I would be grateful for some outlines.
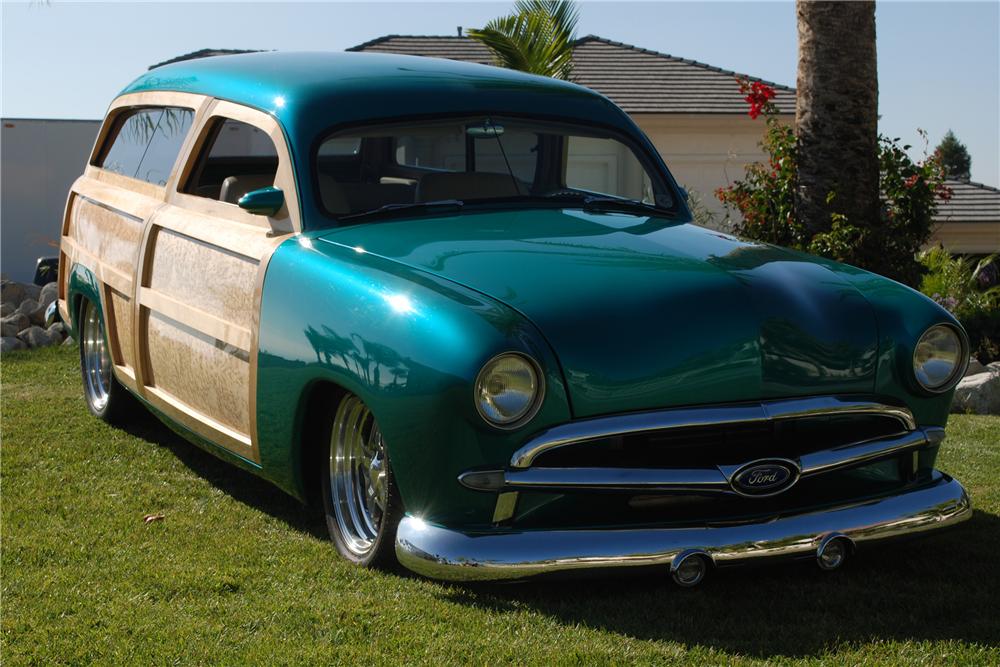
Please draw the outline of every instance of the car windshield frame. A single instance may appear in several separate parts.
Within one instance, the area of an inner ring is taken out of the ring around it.
[[[327,223],[320,226],[364,224],[384,217],[423,216],[435,210],[434,206],[411,205],[391,206],[339,213],[327,209],[321,189],[319,161],[321,149],[329,140],[385,131],[385,136],[393,136],[392,132],[420,126],[454,126],[488,122],[503,126],[505,121],[519,128],[527,125],[553,128],[553,134],[614,140],[625,147],[636,160],[650,182],[654,193],[668,196],[669,206],[645,203],[652,213],[676,219],[686,212],[682,192],[661,160],[642,142],[620,129],[572,118],[504,113],[492,114],[484,112],[412,117],[399,117],[347,124],[338,124],[317,135],[309,154],[309,167],[314,204]],[[587,199],[619,199],[623,202],[638,201],[609,194],[566,186],[567,190],[577,192],[581,197],[551,197],[543,194],[512,197],[494,197],[460,200],[459,211],[477,208],[590,208]]]

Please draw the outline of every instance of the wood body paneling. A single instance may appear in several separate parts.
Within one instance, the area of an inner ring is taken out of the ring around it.
[[[192,127],[166,185],[158,186],[88,166],[68,197],[62,236],[59,307],[65,318],[70,316],[67,290],[70,267],[80,264],[90,270],[99,284],[116,378],[180,425],[250,461],[259,462],[255,423],[256,366],[261,286],[269,255],[285,238],[301,229],[290,159],[280,128],[270,115],[202,96],[179,93],[153,92],[125,95],[114,102],[95,146],[101,146],[116,114],[137,106],[155,105],[182,106],[196,111]],[[285,190],[287,206],[272,219],[252,215],[235,205],[181,193],[178,188],[190,172],[215,120],[229,117],[258,127],[272,137],[280,159],[275,185]]]

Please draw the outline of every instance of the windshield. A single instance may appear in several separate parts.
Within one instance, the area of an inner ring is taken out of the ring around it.
[[[493,202],[548,202],[556,205],[574,201],[620,199],[670,213],[675,201],[665,180],[635,150],[612,134],[592,128],[519,119],[479,117],[470,119],[413,122],[354,129],[331,135],[321,142],[314,157],[320,201],[327,214],[340,218],[362,218],[368,214],[415,210],[434,210],[429,204],[463,205]]]

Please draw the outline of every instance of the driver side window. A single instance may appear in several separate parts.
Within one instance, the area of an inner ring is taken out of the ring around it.
[[[208,137],[184,191],[189,194],[234,204],[248,192],[273,185],[278,165],[278,156],[273,142],[266,132],[247,123],[231,119],[218,118],[209,128]]]

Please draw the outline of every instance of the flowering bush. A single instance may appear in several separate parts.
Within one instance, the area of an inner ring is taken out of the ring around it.
[[[927,271],[921,281],[920,290],[954,314],[962,323],[969,335],[972,352],[984,364],[1000,357],[1000,284],[1000,271],[996,263],[997,255],[989,256],[976,263],[966,258],[951,256],[945,249],[938,247],[920,254],[920,260]]]
[[[919,283],[923,268],[916,258],[917,253],[930,237],[937,199],[948,199],[952,193],[943,185],[944,173],[937,156],[927,157],[916,163],[905,153],[911,146],[899,146],[899,140],[880,136],[878,148],[882,204],[879,219],[871,221],[848,220],[844,215],[834,213],[824,231],[812,235],[795,213],[796,164],[796,140],[793,129],[779,122],[773,101],[776,92],[766,84],[741,80],[738,85],[748,103],[750,118],[765,116],[765,131],[761,145],[768,157],[768,162],[749,165],[743,179],[716,191],[716,195],[729,211],[736,210],[740,218],[730,217],[730,223],[736,233],[744,237],[806,251],[858,266],[915,286]],[[836,191],[827,194],[827,202],[835,201]]]

